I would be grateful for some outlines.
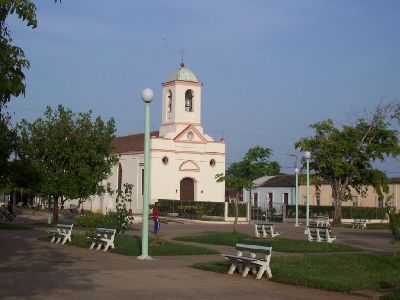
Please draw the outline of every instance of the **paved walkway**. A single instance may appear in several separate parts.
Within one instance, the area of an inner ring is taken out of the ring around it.
[[[216,260],[220,260],[221,256],[196,256],[158,257],[151,261],[138,261],[136,258],[75,247],[65,246],[38,241],[37,237],[43,234],[43,227],[32,231],[12,230],[0,230],[0,254],[1,258],[0,269],[0,299],[133,299],[280,299],[364,299],[359,297],[324,291],[280,284],[272,282],[266,279],[256,280],[250,277],[246,278],[196,270],[189,267],[193,262]],[[166,237],[191,231],[215,229],[215,226],[175,224],[163,225],[162,229]],[[232,227],[226,226],[227,230]],[[217,229],[222,230],[218,225]]]

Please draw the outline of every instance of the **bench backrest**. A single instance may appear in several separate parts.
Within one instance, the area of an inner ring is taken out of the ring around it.
[[[67,225],[69,224],[57,224],[57,230],[61,231],[62,232],[66,233],[70,231],[72,231],[73,225],[74,224]]]
[[[101,228],[97,228],[96,231],[96,235],[101,236],[113,241],[116,231],[115,229]]]
[[[237,243],[235,247],[238,252],[237,256],[243,256],[243,252],[249,252],[251,255],[251,257],[256,258],[258,254],[263,256],[263,259],[268,259],[271,255],[272,250],[272,246],[265,246],[257,245],[245,244]]]
[[[310,236],[314,239],[318,238],[318,229],[321,227],[310,227],[309,225],[308,230],[309,237]]]

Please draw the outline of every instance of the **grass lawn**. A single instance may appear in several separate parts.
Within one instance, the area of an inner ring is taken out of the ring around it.
[[[202,255],[219,254],[215,250],[202,247],[199,247],[166,241],[159,239],[149,238],[149,255],[156,256],[165,256],[188,255]],[[137,256],[141,254],[141,238],[137,236],[116,236],[114,241],[115,247],[111,252],[124,255],[133,256]],[[91,242],[83,235],[72,235],[72,242],[67,244],[84,248],[89,248]],[[44,236],[39,238],[39,240],[46,241],[50,241],[50,236]]]
[[[33,229],[32,226],[23,224],[5,223],[0,223],[0,230],[31,230]]]
[[[381,296],[381,300],[396,300],[400,299],[400,289],[396,289],[398,290],[395,290],[387,294],[382,297]]]
[[[271,280],[282,283],[309,287],[341,292],[347,292],[356,290],[360,290],[395,287],[400,285],[400,258],[389,254],[354,254],[342,253],[344,254],[314,255],[286,257],[272,257],[271,262],[271,268],[273,276]],[[227,273],[230,265],[227,261],[216,262],[198,263],[193,265],[194,268],[222,273]]]
[[[296,240],[280,238],[279,237],[272,239],[258,238],[258,239],[241,233],[225,232],[218,232],[214,233],[209,233],[196,235],[180,236],[174,238],[175,240],[200,243],[224,245],[233,246],[237,243],[244,240],[256,241],[256,243],[265,242],[272,245],[273,251],[293,253],[315,253],[338,252],[358,252],[363,250],[356,247],[338,243],[320,243],[310,242],[306,240]]]

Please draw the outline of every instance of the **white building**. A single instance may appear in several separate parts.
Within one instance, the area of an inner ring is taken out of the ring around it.
[[[291,175],[281,174],[282,175],[271,176],[267,176],[261,177],[253,181],[254,186],[250,191],[243,189],[243,196],[244,202],[249,202],[250,198],[252,206],[261,208],[263,210],[269,210],[274,208],[276,212],[281,212],[283,204],[290,205],[294,205],[296,200],[295,199],[295,175]]]
[[[225,172],[225,144],[223,140],[216,141],[204,132],[201,123],[201,93],[202,85],[192,71],[181,64],[180,68],[171,75],[162,85],[162,124],[158,132],[151,132],[150,149],[150,204],[160,199],[168,199],[224,202],[225,182],[217,183],[215,179],[216,174]],[[114,153],[119,156],[119,163],[113,168],[112,173],[108,181],[114,191],[125,183],[133,184],[133,199],[131,207],[134,213],[141,213],[143,200],[144,140],[144,133],[118,137],[114,141]],[[115,195],[106,195],[102,197],[96,197],[84,204],[84,209],[91,209],[95,211],[103,211],[115,208]]]

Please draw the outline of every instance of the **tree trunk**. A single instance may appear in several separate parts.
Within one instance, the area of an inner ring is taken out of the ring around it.
[[[57,224],[58,222],[58,207],[59,197],[57,196],[55,197],[54,198],[53,214],[53,218],[52,222],[53,224]]]
[[[335,198],[334,201],[335,210],[334,215],[334,224],[340,224],[341,222],[342,217],[341,214],[341,199],[337,198]]]

